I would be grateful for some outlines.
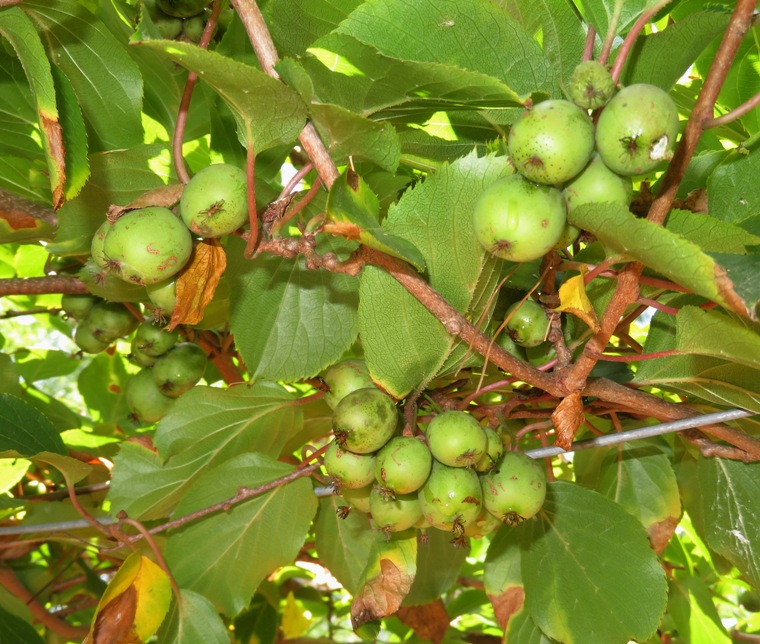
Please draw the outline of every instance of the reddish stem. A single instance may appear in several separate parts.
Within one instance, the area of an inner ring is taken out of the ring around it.
[[[639,354],[623,356],[613,355],[607,354],[595,353],[593,357],[596,359],[611,362],[620,362],[624,363],[631,362],[635,362],[673,356],[682,355],[681,352],[675,349],[656,352],[645,354]]]
[[[738,119],[757,107],[760,103],[760,93],[756,93],[753,97],[736,108],[719,117],[708,119],[702,122],[702,129],[708,129],[725,125]]]

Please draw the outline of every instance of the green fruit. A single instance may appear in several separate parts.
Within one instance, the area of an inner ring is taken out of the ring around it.
[[[156,0],[156,4],[159,9],[168,15],[182,18],[186,18],[194,16],[202,12],[209,3],[208,0]]]
[[[175,346],[179,338],[179,333],[176,331],[166,331],[149,321],[143,321],[137,328],[132,345],[133,350],[136,349],[149,356],[157,357],[166,353]]]
[[[487,472],[492,470],[503,454],[504,447],[501,435],[489,427],[482,427],[487,437],[487,447],[485,452],[479,461],[475,465],[475,470],[479,472]]]
[[[512,175],[494,183],[484,191],[474,207],[473,221],[476,238],[487,251],[503,259],[515,262],[526,262],[540,258],[551,250],[560,238],[566,224],[566,207],[561,192],[553,187],[538,185],[528,181],[520,175]]]
[[[545,500],[547,484],[546,473],[542,463],[531,458],[522,453],[507,452],[496,469],[482,477],[483,502],[487,510],[496,517],[510,525],[515,525],[522,520],[535,516],[541,508]]]
[[[574,70],[568,89],[569,98],[577,105],[586,110],[597,109],[604,106],[611,99],[615,92],[615,82],[607,68],[597,61],[588,60],[580,63]]]
[[[447,411],[436,416],[429,424],[425,433],[431,453],[439,462],[452,467],[466,467],[475,464],[481,459],[487,448],[487,437],[482,427],[473,416],[463,411]]]
[[[181,217],[189,229],[202,237],[215,238],[233,232],[245,224],[249,219],[247,199],[246,173],[238,167],[226,164],[209,165],[196,174],[185,187],[180,202]]]
[[[492,533],[502,525],[502,521],[495,517],[484,508],[476,520],[465,525],[464,530],[464,536],[479,539]]]
[[[555,244],[554,249],[558,250],[562,250],[575,243],[580,234],[580,230],[575,226],[569,223],[567,223],[560,238]]]
[[[158,283],[171,277],[180,271],[188,260],[192,250],[192,238],[189,230],[170,210],[160,207],[147,207],[126,213],[116,221],[106,235],[104,242],[104,252],[108,260],[108,267],[126,281],[144,285]]]
[[[191,42],[196,43],[200,42],[207,21],[205,17],[199,15],[186,19],[182,27],[182,32],[184,37]]]
[[[150,369],[143,369],[128,380],[125,387],[125,398],[127,405],[135,418],[144,423],[155,423],[165,416],[174,403],[174,399],[164,396],[156,385]]]
[[[406,494],[417,491],[426,481],[432,467],[432,455],[426,444],[417,438],[409,436],[394,437],[378,452],[375,470],[376,479],[382,488],[395,494]]]
[[[375,480],[375,474],[376,458],[374,454],[357,454],[341,448],[337,441],[332,441],[325,452],[323,464],[327,473],[331,478],[338,490],[362,488],[372,484]]]
[[[358,359],[353,359],[340,362],[327,369],[322,377],[329,390],[325,393],[324,400],[334,410],[338,403],[348,394],[358,389],[374,387],[375,386],[370,376],[365,361]]]
[[[206,354],[197,344],[190,342],[183,342],[175,345],[171,350],[159,357],[152,370],[154,381],[156,385],[163,394],[172,398],[178,397],[196,385],[203,376],[208,360]]]
[[[451,530],[458,536],[462,535],[468,524],[477,521],[482,509],[482,494],[479,476],[471,468],[451,467],[435,462],[428,480],[418,493],[418,497],[423,514],[429,525],[442,530]]]
[[[375,387],[370,387],[353,391],[344,397],[335,408],[333,418],[333,428],[338,443],[346,449],[356,453],[363,454],[374,452],[383,447],[390,439],[396,430],[398,422],[398,412],[391,398]]]
[[[593,152],[594,146],[594,126],[587,113],[576,105],[566,100],[548,100],[534,106],[523,114],[511,128],[508,140],[508,146],[510,157],[518,171],[529,180],[544,184],[557,184],[567,181],[579,173],[587,164]]]
[[[380,529],[387,533],[392,532],[398,532],[413,527],[423,516],[417,494],[399,494],[392,498],[384,495],[381,489],[374,487],[370,495],[370,511],[373,520]]]
[[[532,299],[514,303],[507,311],[506,316],[508,333],[515,343],[523,347],[534,347],[544,342],[548,332],[549,320],[543,307]]]
[[[103,301],[95,304],[87,314],[84,320],[98,339],[108,344],[119,338],[127,336],[138,326],[139,322],[124,304],[117,302],[107,302]]]
[[[107,349],[110,343],[100,339],[94,334],[92,329],[86,321],[82,320],[76,327],[74,334],[74,341],[81,351],[94,354],[99,353]]]
[[[63,311],[67,316],[76,320],[82,320],[97,302],[103,301],[99,298],[90,294],[63,294],[61,298],[61,307]]]
[[[176,38],[181,34],[183,26],[183,21],[176,17],[167,14],[159,9],[156,5],[155,0],[141,0],[148,13],[153,24],[162,38],[171,40]]]
[[[160,313],[165,316],[170,316],[176,304],[176,279],[171,279],[153,284],[147,285],[146,290],[149,298],[153,304],[160,309]]]
[[[556,350],[553,343],[547,341],[542,343],[535,347],[530,347],[526,348],[526,356],[529,363],[534,366],[540,367],[557,358]]]
[[[366,513],[370,513],[370,495],[375,484],[371,484],[361,488],[352,488],[342,487],[340,493],[341,497],[352,507],[361,512]]]
[[[107,220],[102,223],[96,231],[91,242],[91,256],[96,265],[102,268],[106,267],[108,264],[108,259],[105,254],[104,245],[105,237],[112,227],[111,223]]]
[[[632,184],[630,179],[614,173],[606,166],[599,155],[594,155],[587,167],[564,188],[563,193],[567,206],[568,214],[583,204],[598,203],[613,203],[628,207],[632,197]]]
[[[148,368],[154,366],[158,359],[158,357],[146,354],[136,347],[133,339],[129,355],[126,357],[134,364],[141,367]]]
[[[599,118],[596,131],[596,147],[606,166],[615,173],[627,176],[642,175],[655,169],[663,162],[672,158],[679,129],[678,109],[667,93],[654,85],[636,84],[623,89],[606,105]]]

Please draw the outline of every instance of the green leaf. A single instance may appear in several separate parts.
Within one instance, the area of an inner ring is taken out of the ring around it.
[[[46,170],[45,157],[39,141],[37,113],[34,98],[23,67],[18,57],[0,48],[0,106],[0,152],[4,156],[22,158],[28,161],[39,160],[42,168]],[[49,196],[50,184],[46,176],[46,188]]]
[[[415,246],[405,239],[390,235],[381,229],[379,219],[379,200],[365,181],[349,167],[331,186],[327,202],[327,215],[332,223],[327,225],[325,230],[374,248],[410,263],[419,271],[423,271],[425,267],[424,259]]]
[[[557,95],[556,76],[536,41],[510,16],[494,3],[477,0],[387,0],[383,2],[366,2],[352,12],[338,27],[336,32],[350,36],[378,50],[382,55],[396,59],[430,63],[442,63],[481,73],[508,83],[519,94],[526,95],[537,90]]]
[[[26,644],[43,644],[43,641],[35,629],[30,623],[11,613],[0,606],[0,640],[9,642],[16,641],[22,641]]]
[[[760,536],[760,509],[757,504],[760,497],[760,463],[746,463],[718,458],[702,459],[698,461],[700,496],[705,516],[709,518],[704,527],[707,542],[711,549],[731,561],[751,582],[756,588],[760,587],[760,559],[756,545]]]
[[[273,604],[271,599],[267,600],[263,594],[257,594],[244,612],[235,617],[234,624],[236,637],[242,642],[255,642],[259,644],[275,644],[277,640],[280,615],[277,607]]]
[[[744,254],[748,252],[748,247],[760,244],[760,237],[750,233],[737,225],[705,215],[684,210],[671,210],[665,223],[665,228],[675,234],[685,238],[698,245],[707,253],[719,261],[715,253],[731,253]]]
[[[81,366],[81,362],[74,357],[68,352],[54,350],[32,350],[24,356],[20,351],[16,355],[16,365],[19,373],[28,384],[38,381],[67,375],[75,371]]]
[[[732,641],[721,621],[709,588],[699,577],[689,575],[682,580],[679,576],[671,583],[669,597],[668,612],[673,620],[678,631],[679,637],[691,644],[728,644]]]
[[[667,91],[671,89],[689,68],[700,54],[712,41],[723,33],[729,20],[730,16],[726,14],[705,11],[688,14],[684,19],[669,25],[666,29],[639,37],[628,58],[628,62],[620,78],[624,86],[636,83],[648,83],[658,86]]]
[[[0,453],[13,452],[19,456],[28,457],[34,456],[42,452],[49,452],[61,455],[66,455],[66,449],[60,436],[53,425],[47,418],[28,403],[14,396],[4,393],[0,393]]]
[[[164,182],[152,165],[163,154],[169,153],[166,145],[153,144],[149,145],[137,145],[127,149],[92,155],[90,159],[92,174],[87,184],[78,197],[64,205],[58,213],[60,222],[54,243],[47,246],[50,252],[57,255],[89,255],[91,240],[95,231],[105,219],[109,205],[126,205],[149,190],[163,186]]]
[[[582,23],[571,4],[565,0],[513,0],[505,4],[505,8],[523,27],[527,33],[531,34],[542,46],[545,55],[554,70],[561,70],[560,79],[565,83],[569,80],[576,66],[582,60],[585,38],[585,31]]]
[[[140,41],[138,45],[161,53],[191,71],[218,93],[235,112],[238,122],[240,139],[253,145],[256,154],[281,144],[294,142],[306,122],[306,108],[296,93],[281,82],[268,76],[258,69],[211,51],[202,49],[193,44],[176,41]]]
[[[296,88],[307,102],[338,105],[366,117],[381,111],[383,115],[412,115],[419,113],[429,114],[431,109],[449,109],[456,107],[475,109],[513,107],[522,106],[523,100],[506,82],[481,73],[461,69],[451,64],[404,61],[381,55],[373,48],[343,34],[332,34],[314,43],[305,57],[296,62],[288,58],[278,63],[277,70],[290,85]]]
[[[159,632],[158,644],[182,644],[188,642],[202,642],[206,644],[229,644],[229,631],[211,602],[202,595],[184,588],[180,590],[179,603],[175,596],[170,610]]]
[[[243,360],[255,378],[294,380],[313,376],[339,359],[355,340],[358,330],[356,317],[358,281],[354,277],[322,270],[307,270],[304,258],[289,259],[269,254],[260,254],[252,260],[245,260],[238,244],[230,244],[227,273],[230,279],[231,291],[230,325]],[[331,251],[342,251],[345,247],[327,240]]]
[[[116,457],[113,480],[109,494],[113,508],[125,509],[133,518],[160,518],[168,515],[202,473],[244,452],[260,452],[276,458],[290,436],[300,430],[302,423],[302,411],[295,403],[292,394],[274,383],[262,383],[249,387],[244,385],[226,389],[197,386],[182,396],[182,405],[175,405],[158,425],[154,442],[160,455],[128,443],[122,443],[120,454]]]
[[[403,601],[403,606],[411,606],[429,604],[444,595],[456,582],[469,553],[469,547],[460,548],[455,546],[451,543],[451,533],[432,529],[427,532],[427,542],[418,546],[417,553],[417,564],[415,577],[409,592]]]
[[[638,519],[647,530],[651,539],[658,536],[658,526],[675,526],[681,514],[680,494],[666,444],[659,441],[639,441],[621,446],[591,450],[576,454],[579,458],[574,461],[577,482],[589,489],[593,489],[622,506],[625,510]],[[652,545],[665,546],[659,541]]]
[[[721,267],[734,285],[736,292],[743,301],[749,304],[750,309],[756,309],[760,298],[760,281],[756,280],[760,267],[760,247],[754,247],[752,254],[746,256],[729,253],[710,252],[709,254]]]
[[[94,149],[101,150],[127,148],[142,143],[143,133],[141,119],[142,81],[140,72],[121,44],[105,25],[79,3],[66,0],[34,0],[24,3],[22,8],[37,24],[48,49],[48,55],[68,78],[76,94],[90,129],[90,140]]]
[[[665,575],[640,523],[617,504],[596,493],[571,483],[557,482],[549,484],[549,495],[538,519],[527,523],[522,534],[522,565],[527,607],[534,620],[547,635],[566,643],[611,642],[646,639],[654,634],[666,605],[667,593]]]
[[[130,413],[124,395],[123,390],[128,378],[123,359],[120,353],[109,354],[105,352],[93,357],[80,373],[78,377],[78,388],[93,419],[116,425],[123,425],[128,418]]]
[[[696,354],[714,357],[744,365],[756,369],[760,369],[760,337],[757,325],[752,325],[714,310],[704,310],[694,306],[683,306],[676,315],[676,348],[684,354]]]
[[[580,4],[587,19],[602,39],[606,38],[609,29],[613,28],[614,35],[626,33],[628,27],[640,16],[648,4],[652,4],[651,0],[626,0],[622,3],[618,0],[580,0]],[[619,8],[620,12],[616,22],[614,18],[615,12]]]
[[[367,515],[354,509],[344,518],[340,518],[337,513],[339,507],[347,503],[335,494],[320,500],[319,512],[315,525],[315,545],[320,557],[320,562],[327,567],[349,593],[355,594],[358,588],[361,575],[374,543],[374,535]]]
[[[480,158],[470,155],[441,170],[404,194],[384,221],[384,229],[389,233],[410,241],[420,250],[425,260],[430,283],[453,306],[475,321],[486,324],[489,316],[482,313],[478,295],[493,290],[498,279],[498,261],[485,252],[474,236],[471,220],[472,209],[482,190],[494,181],[510,172],[502,156]],[[438,320],[388,274],[374,267],[365,267],[361,277],[359,315],[363,345],[370,370],[377,383],[398,399],[439,373],[458,344]]]
[[[291,562],[304,543],[317,503],[310,480],[301,478],[239,504],[226,511],[195,522],[172,533],[166,543],[166,558],[178,584],[205,595],[219,610],[228,615],[235,615],[245,608],[260,582],[278,567]],[[291,473],[293,468],[259,453],[244,453],[204,473],[195,483],[176,510],[176,516],[184,516],[234,496],[241,487],[254,488]]]
[[[754,150],[746,155],[732,155],[727,157],[726,161],[718,166],[709,177],[707,184],[708,206],[710,215],[717,218],[740,226],[760,212],[760,191],[748,188],[760,171],[760,150]]]
[[[587,204],[576,209],[567,217],[571,223],[594,234],[606,247],[631,259],[639,261],[691,291],[746,316],[753,314],[746,302],[741,299],[732,282],[718,264],[697,245],[645,219],[638,219],[623,206],[612,204]]]

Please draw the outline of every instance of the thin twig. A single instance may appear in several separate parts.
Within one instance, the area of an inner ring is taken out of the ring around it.
[[[760,105],[760,91],[750,99],[740,105],[732,110],[718,117],[707,119],[702,122],[702,129],[708,129],[723,126],[740,118],[748,113]]]

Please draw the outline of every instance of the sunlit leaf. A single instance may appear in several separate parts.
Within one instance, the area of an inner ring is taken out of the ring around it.
[[[66,448],[59,434],[51,422],[41,413],[28,403],[14,396],[4,393],[0,393],[0,453],[13,452],[21,456],[33,456],[43,452],[50,452],[66,456]]]

